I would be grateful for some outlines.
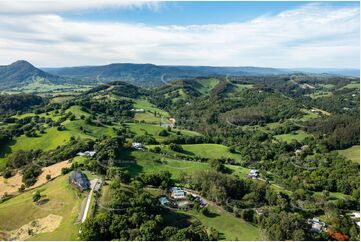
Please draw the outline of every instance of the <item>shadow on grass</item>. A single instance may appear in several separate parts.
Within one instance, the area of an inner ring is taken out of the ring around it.
[[[12,152],[11,146],[15,145],[16,141],[17,140],[12,140],[8,142],[4,145],[1,145],[0,148],[0,158],[4,158],[7,154],[13,153]]]
[[[117,167],[120,167],[125,169],[129,172],[131,176],[136,176],[142,173],[143,171],[143,167],[138,164],[137,165],[136,159],[137,158],[132,155],[132,151],[130,150],[122,150],[118,155],[117,157],[119,160],[120,161],[116,163]]]
[[[162,208],[161,214],[163,215],[165,224],[166,224],[169,226],[173,226],[177,227],[184,228],[188,227],[194,223],[195,222],[191,220],[194,220],[193,216],[192,216],[185,214],[178,213],[165,208],[163,210]]]
[[[219,214],[209,211],[205,214],[203,215],[209,218],[214,218],[220,216]]]

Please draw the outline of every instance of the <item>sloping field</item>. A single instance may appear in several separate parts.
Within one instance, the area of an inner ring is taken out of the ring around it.
[[[0,204],[0,231],[9,233],[11,231],[17,230],[21,227],[35,220],[44,218],[51,214],[62,216],[62,220],[59,226],[52,232],[43,233],[30,237],[31,240],[75,240],[77,237],[79,226],[74,223],[77,217],[82,199],[79,198],[76,192],[68,183],[69,174],[64,176],[61,176],[40,187],[30,191],[23,193]],[[32,196],[35,191],[41,192],[42,198],[38,204],[32,203]]]
[[[184,144],[180,146],[182,146],[184,151],[182,152],[175,152],[170,150],[168,146],[164,145],[161,146],[161,148],[166,150],[171,153],[179,153],[185,155],[194,156],[198,156],[204,158],[216,159],[225,158],[231,158],[236,160],[237,162],[241,158],[239,154],[235,154],[230,152],[228,147],[223,145],[217,144]],[[147,147],[152,148],[158,145],[150,145]]]
[[[67,161],[60,162],[50,166],[42,168],[42,172],[37,179],[37,182],[32,186],[28,188],[27,189],[27,190],[35,188],[40,186],[48,182],[46,178],[47,175],[50,175],[52,179],[57,177],[61,175],[61,169],[66,167],[70,167],[72,163],[70,163],[66,160]],[[11,194],[18,193],[18,188],[23,184],[22,180],[22,176],[19,171],[17,174],[12,177],[5,179],[2,177],[0,177],[0,195],[1,197],[4,193]]]
[[[358,144],[357,146],[353,146],[347,149],[343,150],[338,150],[338,153],[345,157],[345,158],[350,160],[356,163],[360,163],[360,147]]]
[[[260,240],[259,229],[251,224],[241,219],[235,217],[231,214],[227,212],[221,212],[211,205],[208,205],[208,208],[212,216],[206,216],[201,213],[194,210],[184,211],[179,211],[179,213],[182,213],[196,217],[203,224],[208,227],[214,227],[217,231],[221,231],[221,239],[226,240],[232,240],[251,241]]]

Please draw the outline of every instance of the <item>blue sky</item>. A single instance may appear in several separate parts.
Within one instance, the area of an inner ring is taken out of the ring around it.
[[[254,2],[250,1],[237,2],[233,1],[223,2],[219,1],[203,2],[197,2],[163,2],[156,9],[147,7],[137,8],[104,8],[94,9],[86,11],[72,12],[65,13],[63,16],[67,18],[77,20],[100,21],[118,21],[130,23],[143,23],[155,25],[182,25],[205,24],[225,24],[235,22],[240,22],[250,20],[261,15],[274,15],[287,10],[299,8],[308,2],[294,1],[282,1],[266,2],[258,1]],[[358,2],[345,2],[323,2],[323,4],[335,7],[358,7]]]
[[[47,2],[43,0],[20,1],[2,0],[0,6],[0,64],[7,64],[19,59],[25,59],[39,66],[64,66],[93,65],[125,62],[176,65],[250,66],[289,67],[358,68],[360,63],[360,35],[359,31],[360,13],[358,2],[218,2],[150,2],[106,0],[101,1],[91,0],[54,0]]]

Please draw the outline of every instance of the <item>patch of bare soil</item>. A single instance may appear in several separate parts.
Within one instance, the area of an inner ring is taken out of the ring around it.
[[[69,167],[71,166],[71,163],[67,160],[60,162],[47,167],[42,168],[42,172],[37,179],[36,183],[32,186],[31,185],[30,189],[37,187],[38,187],[44,184],[48,181],[46,178],[47,175],[50,175],[52,179],[61,175],[61,172],[62,168]]]
[[[60,226],[63,217],[58,215],[50,214],[46,217],[34,220],[24,225],[18,229],[8,232],[6,238],[8,240],[19,240],[23,241],[37,234],[43,233],[52,232]]]
[[[71,165],[68,160],[67,160],[52,165],[47,167],[42,168],[42,172],[39,176],[35,184],[32,186],[26,189],[27,190],[38,187],[44,184],[49,181],[45,178],[49,174],[51,177],[51,179],[55,178],[61,175],[61,170],[66,167],[70,167]],[[22,178],[22,173],[18,172],[13,176],[7,179],[4,178],[0,176],[0,197],[7,193],[8,195],[12,194],[16,194],[18,191],[18,187],[19,189],[22,183],[23,185]]]
[[[7,179],[0,177],[0,197],[2,196],[6,193],[8,194],[12,194],[18,192],[18,188],[20,187],[23,182],[22,181],[22,176],[19,172],[15,175]]]

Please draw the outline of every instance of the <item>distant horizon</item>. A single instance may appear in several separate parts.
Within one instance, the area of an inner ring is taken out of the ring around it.
[[[266,68],[282,70],[283,69],[287,70],[308,69],[313,70],[311,69],[318,70],[322,69],[335,70],[359,70],[360,72],[360,68],[344,67],[335,67],[337,68],[329,67],[283,67],[261,66],[253,66],[249,65],[235,66],[227,66],[205,65],[184,65],[164,64],[148,63],[120,62],[115,62],[103,64],[102,63],[90,65],[84,64],[86,65],[64,66],[38,66],[31,62],[31,61],[24,59],[19,59],[9,63],[1,64],[0,65],[1,66],[5,66],[10,65],[19,61],[25,61],[40,69],[50,69],[55,68],[53,69],[66,68],[87,67],[91,67],[104,66],[114,64],[126,64],[145,65],[150,64],[148,65],[163,66],[171,66],[178,67],[176,66],[198,67],[210,67],[231,68],[240,68],[238,67],[247,68]]]

